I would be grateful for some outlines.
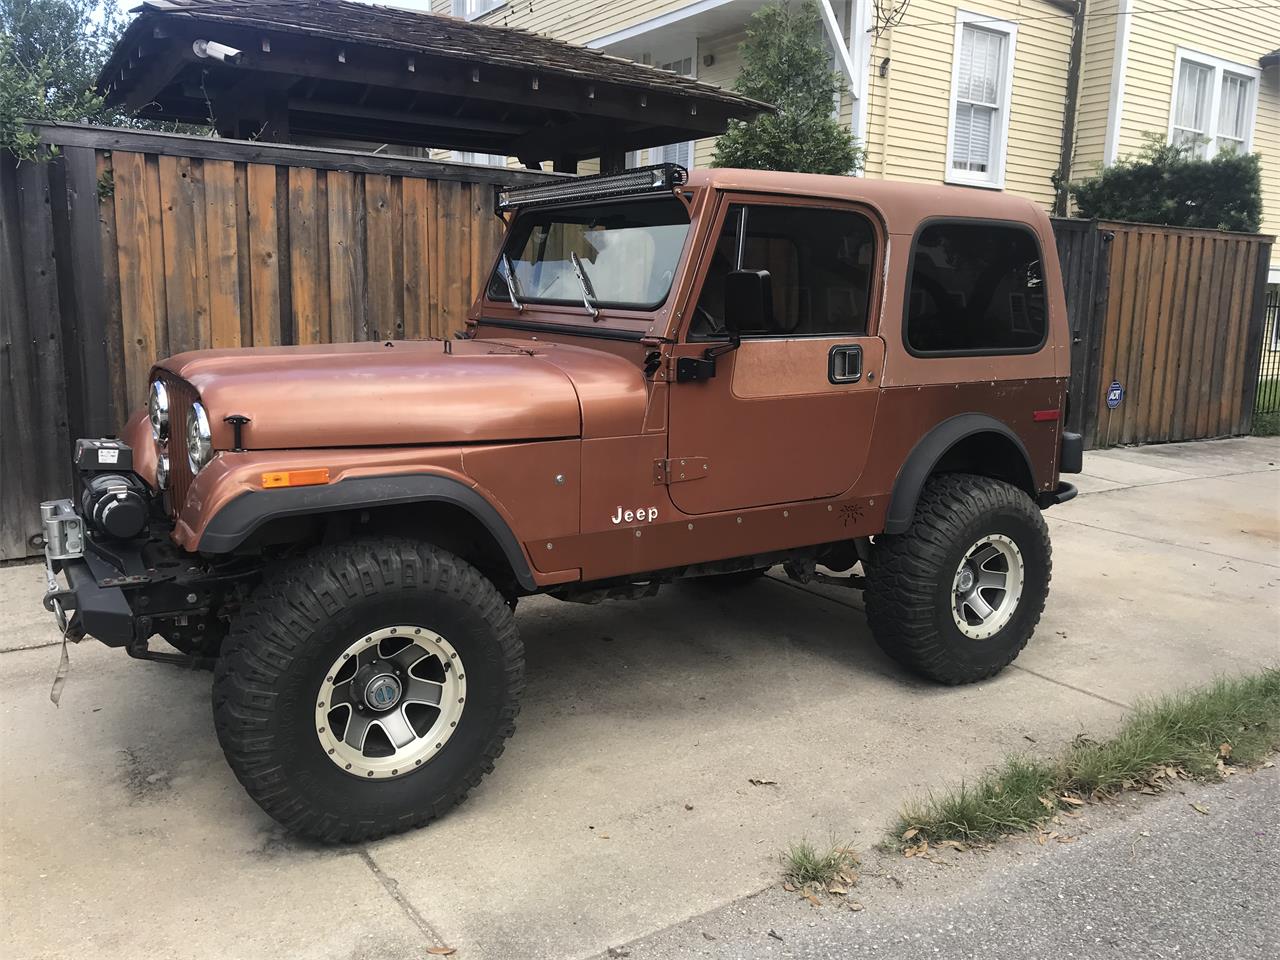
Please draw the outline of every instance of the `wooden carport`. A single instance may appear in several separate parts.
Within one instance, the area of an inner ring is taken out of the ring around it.
[[[599,157],[604,169],[621,168],[626,151],[723,133],[732,119],[747,119],[771,107],[706,83],[532,33],[442,16],[338,0],[145,0],[98,79],[108,103],[143,118],[211,125],[224,137],[285,142],[340,140],[445,148],[512,156],[531,167],[550,160],[559,171],[575,172],[579,161]]]

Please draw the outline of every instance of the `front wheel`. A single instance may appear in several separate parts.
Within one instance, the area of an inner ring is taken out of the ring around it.
[[[871,632],[881,648],[902,665],[929,678],[947,684],[969,683],[991,677],[1014,660],[1033,634],[1047,599],[1051,570],[1049,532],[1039,509],[1025,492],[1000,480],[965,474],[943,474],[930,479],[921,493],[910,528],[903,534],[877,537],[864,598]]]
[[[254,800],[271,816],[295,832],[328,842],[366,840],[420,826],[456,804],[493,766],[513,728],[523,684],[523,653],[509,606],[493,585],[465,561],[430,545],[399,539],[378,539],[320,548],[266,580],[233,625],[215,672],[214,712],[216,729],[231,768]]]

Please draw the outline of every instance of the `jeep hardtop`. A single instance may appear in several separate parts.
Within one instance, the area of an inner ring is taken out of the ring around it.
[[[746,590],[765,570],[862,589],[872,635],[904,667],[948,685],[985,679],[1012,662],[1033,633],[1048,595],[1051,547],[1041,510],[1075,495],[1059,475],[1080,470],[1081,438],[1064,432],[1070,338],[1053,235],[1046,214],[1031,202],[995,192],[839,177],[661,166],[496,192],[495,211],[509,226],[487,283],[457,339],[191,351],[155,364],[148,401],[117,437],[78,441],[76,498],[42,504],[50,589],[45,601],[70,641],[90,636],[136,657],[212,667],[214,725],[233,771],[262,809],[294,831],[329,841],[362,840],[421,825],[453,805],[490,770],[514,729],[525,670],[514,610],[520,597],[541,593],[576,602],[649,595],[673,581],[698,578],[710,589]]]

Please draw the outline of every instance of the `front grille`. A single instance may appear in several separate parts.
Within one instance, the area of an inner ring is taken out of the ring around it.
[[[161,371],[159,377],[168,391],[170,403],[170,420],[169,437],[166,451],[169,458],[170,476],[168,491],[170,512],[176,515],[185,503],[193,478],[187,456],[187,421],[192,405],[198,398],[196,391],[185,381],[165,371]]]

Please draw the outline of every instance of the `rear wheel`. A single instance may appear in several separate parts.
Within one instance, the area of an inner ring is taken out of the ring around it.
[[[513,730],[523,679],[523,654],[510,608],[494,586],[465,561],[432,546],[400,539],[364,540],[317,550],[263,583],[234,624],[215,672],[214,714],[218,735],[233,771],[260,807],[292,831],[326,841],[359,841],[420,826],[458,802],[490,770]]]
[[[1025,492],[999,480],[964,474],[946,474],[931,478],[922,492],[910,527],[904,534],[877,536],[865,594],[868,621],[875,640],[886,653],[911,670],[946,684],[970,683],[993,676],[1016,658],[1034,632],[1047,597],[1052,567],[1048,532],[1039,509]]]

